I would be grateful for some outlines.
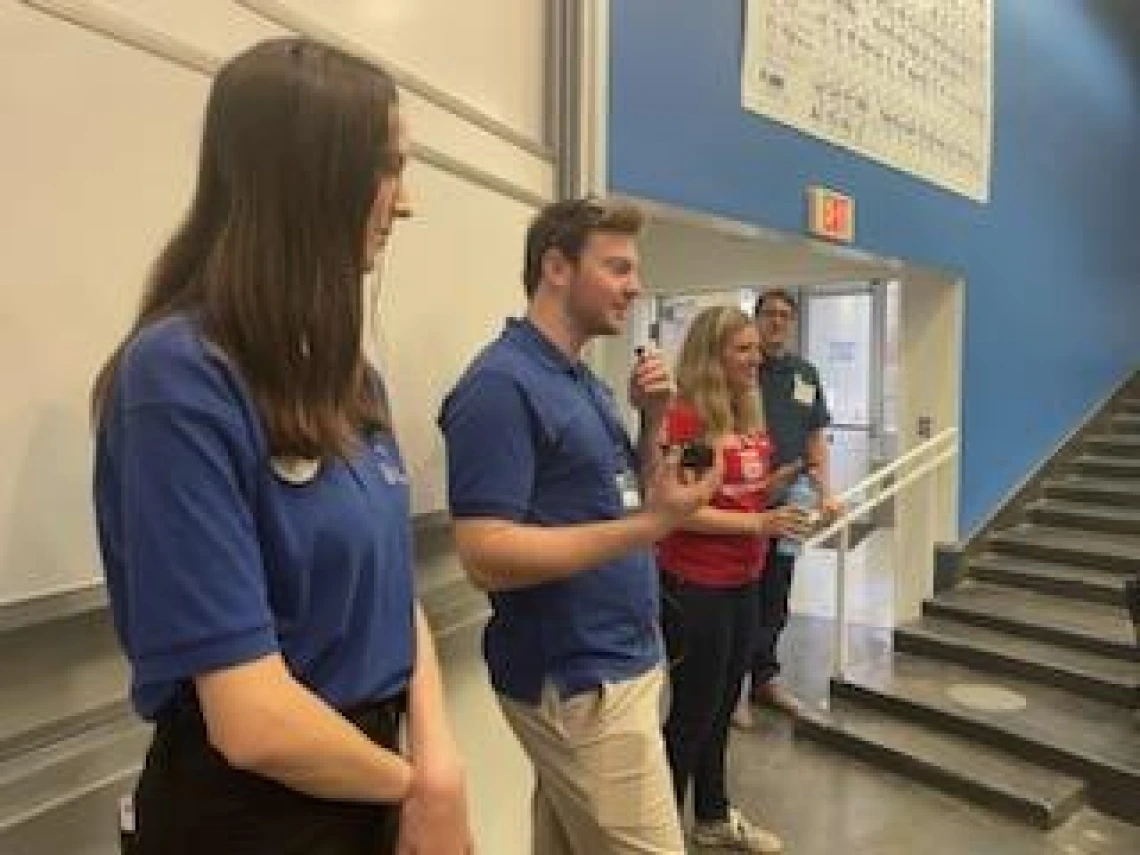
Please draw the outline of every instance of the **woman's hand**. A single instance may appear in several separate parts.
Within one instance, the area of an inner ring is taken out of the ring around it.
[[[802,539],[809,535],[812,527],[810,518],[807,512],[795,506],[783,506],[778,508],[756,514],[757,519],[756,532],[759,536],[770,537],[787,537]]]
[[[409,793],[402,806],[399,840],[397,848],[398,855],[469,855],[475,851],[468,817],[465,773],[457,757],[442,756],[423,760],[413,765],[413,776]]]

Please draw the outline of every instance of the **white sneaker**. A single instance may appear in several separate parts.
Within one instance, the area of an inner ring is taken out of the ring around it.
[[[692,836],[693,842],[700,846],[715,847],[760,855],[774,855],[783,851],[782,841],[773,833],[755,825],[734,808],[730,808],[727,820],[708,823],[698,823],[694,828]]]

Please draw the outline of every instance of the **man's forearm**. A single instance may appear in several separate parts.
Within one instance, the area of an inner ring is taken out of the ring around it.
[[[643,485],[648,476],[661,461],[662,447],[664,440],[663,417],[648,418],[641,412],[637,445],[638,459],[640,470],[638,474]]]
[[[817,487],[823,497],[833,496],[830,476],[829,455],[829,448],[824,430],[816,430],[809,435],[806,450],[807,464],[816,481]]]
[[[525,524],[495,519],[460,519],[455,522],[456,541],[460,556],[474,584],[487,591],[518,589],[560,580],[586,571],[638,549],[646,548],[666,534],[673,522],[659,512],[641,511],[615,520],[551,527]]]

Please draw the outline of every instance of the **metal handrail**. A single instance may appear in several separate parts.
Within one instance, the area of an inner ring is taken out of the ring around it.
[[[936,466],[958,453],[957,445],[940,455],[931,462],[923,465],[889,487],[877,493],[875,497],[846,512],[828,526],[804,541],[805,546],[817,546],[886,500]],[[867,479],[839,496],[840,501],[846,501],[851,495],[863,492],[868,484],[877,483],[882,477],[874,476]],[[930,451],[936,443],[933,439],[914,450]]]
[[[846,503],[854,496],[861,494],[896,471],[904,466],[912,460],[920,457],[935,447],[958,435],[958,427],[949,427],[934,437],[927,440],[896,459],[892,463],[870,475],[862,481],[837,496],[838,501]]]
[[[930,474],[959,453],[958,443],[940,452],[935,449],[958,436],[958,428],[951,427],[901,456],[891,464],[838,496],[843,503],[865,492],[906,465],[925,456],[930,457],[889,487],[881,490],[872,498],[862,502],[823,529],[804,541],[805,548],[817,546],[835,535],[839,535],[836,564],[836,605],[832,652],[834,677],[844,679],[848,663],[846,561],[850,545],[850,529],[853,522],[888,499]],[[935,497],[932,492],[931,508]]]

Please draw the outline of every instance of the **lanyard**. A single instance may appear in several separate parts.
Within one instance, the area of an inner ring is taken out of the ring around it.
[[[607,395],[603,401],[599,396],[603,394],[600,390],[600,384],[595,381],[587,369],[583,368],[580,373],[576,371],[576,380],[583,388],[584,395],[602,422],[613,444],[619,460],[624,462],[622,470],[632,470],[636,468],[637,454],[629,435],[618,419],[613,409],[611,400]]]

